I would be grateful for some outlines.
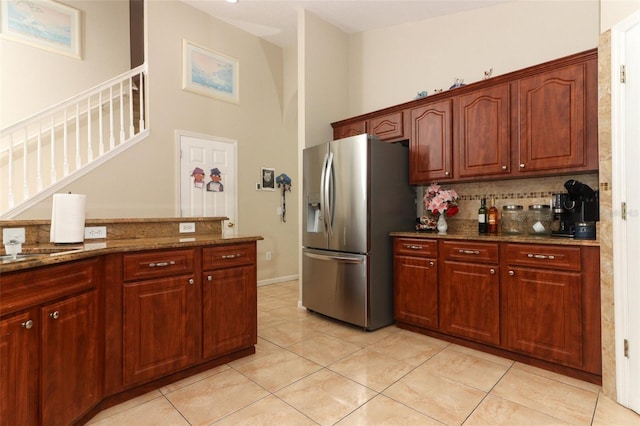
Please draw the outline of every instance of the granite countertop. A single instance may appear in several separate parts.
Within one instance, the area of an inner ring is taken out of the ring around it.
[[[26,236],[21,253],[31,255],[19,260],[8,260],[0,261],[0,274],[5,273],[113,253],[120,253],[145,250],[185,248],[207,245],[231,244],[263,240],[262,236],[248,235],[223,236],[222,225],[228,217],[184,218],[137,218],[115,219],[93,219],[85,221],[85,226],[105,226],[107,230],[107,239],[85,239],[84,243],[70,244],[54,244],[49,242],[50,220],[21,220],[0,222],[0,228],[24,227]],[[179,233],[179,223],[192,222],[196,227],[193,233]]]
[[[416,232],[418,231],[398,232],[393,232],[389,234],[394,237],[402,237],[426,239],[438,239],[465,240],[483,242],[499,242],[528,243],[557,245],[584,246],[594,246],[599,247],[599,240],[582,240],[571,238],[562,237],[527,235],[512,235],[499,233],[497,234],[479,234],[476,232],[465,230],[449,232],[445,234],[440,234],[436,231]]]

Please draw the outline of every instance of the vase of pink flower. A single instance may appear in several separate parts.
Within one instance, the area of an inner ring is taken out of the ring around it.
[[[424,196],[424,202],[425,210],[438,219],[438,223],[437,228],[439,232],[445,233],[448,227],[446,223],[446,217],[452,217],[459,212],[457,201],[459,197],[455,190],[446,190],[436,183],[432,183],[428,188]]]

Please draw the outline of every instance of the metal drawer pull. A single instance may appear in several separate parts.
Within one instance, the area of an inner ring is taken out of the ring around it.
[[[153,262],[148,265],[150,268],[159,267],[166,267],[171,265],[175,265],[176,262],[174,261],[165,261],[161,262]]]
[[[512,270],[511,270],[507,273],[511,276],[514,276],[515,274],[516,273]]]
[[[545,259],[554,260],[555,258],[555,256],[554,255],[550,255],[534,254],[530,253],[526,256],[529,258],[541,259]]]
[[[435,266],[435,264],[432,260],[431,262],[430,260],[429,265],[431,267]]]
[[[191,285],[193,285],[195,282],[196,281],[192,278],[188,280],[188,283]]]
[[[490,274],[494,275],[496,273],[495,269],[491,268],[489,272],[490,272]]]
[[[34,324],[33,320],[30,319],[25,322],[21,323],[21,326],[26,329],[30,329],[32,328]]]
[[[423,248],[423,246],[419,245],[407,245],[409,244],[405,245],[405,248],[415,250],[422,250]]]
[[[49,314],[49,315],[52,319],[56,320],[59,319],[60,315],[59,311],[55,311]]]
[[[480,251],[476,250],[469,250],[459,249],[458,252],[462,254],[466,254],[479,255],[480,253]]]
[[[236,254],[222,255],[222,259],[232,259],[243,256],[239,253]]]

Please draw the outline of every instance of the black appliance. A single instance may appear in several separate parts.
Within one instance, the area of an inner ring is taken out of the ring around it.
[[[554,194],[553,204],[552,209],[553,209],[552,236],[575,238],[576,224],[593,223],[599,221],[599,192],[594,190],[587,185],[572,179],[565,182],[564,186],[567,192]]]

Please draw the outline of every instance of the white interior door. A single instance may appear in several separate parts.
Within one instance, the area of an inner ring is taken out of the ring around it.
[[[180,217],[218,217],[222,216],[230,218],[223,226],[223,234],[232,235],[238,232],[237,213],[237,170],[236,157],[237,145],[236,141],[178,131],[177,135],[180,154],[179,181]]]
[[[612,183],[613,213],[614,283],[616,335],[616,377],[618,402],[640,413],[640,265],[637,260],[640,256],[640,167],[640,119],[640,54],[640,12],[638,12],[612,28],[612,161],[613,179]]]

